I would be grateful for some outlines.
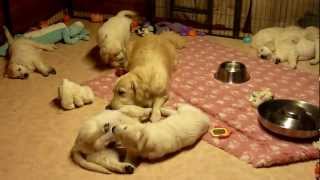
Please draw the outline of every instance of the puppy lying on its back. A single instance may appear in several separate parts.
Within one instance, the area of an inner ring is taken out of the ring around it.
[[[149,116],[151,109],[145,109],[144,111],[136,112],[129,108],[125,108],[118,110],[107,110],[100,113],[94,116],[88,120],[84,122],[80,129],[74,145],[71,151],[71,156],[75,163],[86,169],[103,173],[111,173],[111,171],[122,173],[133,173],[135,167],[132,164],[124,162],[120,162],[119,155],[117,147],[107,147],[110,143],[115,142],[114,136],[111,132],[111,127],[115,126],[115,125],[124,123],[129,124],[134,124],[146,119]],[[133,117],[126,115],[126,112],[133,116]]]
[[[134,159],[134,157],[138,156],[149,159],[154,159],[159,158],[169,153],[175,152],[185,147],[193,144],[205,133],[206,133],[209,127],[209,119],[207,115],[200,110],[188,104],[179,104],[176,113],[174,113],[167,118],[159,122],[151,123],[129,125],[123,124],[117,125],[111,129],[116,138],[127,150],[128,159]]]
[[[69,110],[73,109],[77,106],[78,107],[80,107],[86,104],[92,103],[94,101],[94,97],[95,97],[93,92],[89,86],[81,86],[67,79],[63,79],[62,83],[58,88],[58,98],[60,101],[61,105],[64,109]]]
[[[4,26],[4,30],[7,40],[8,38],[9,50],[10,59],[8,65],[6,75],[11,78],[24,79],[28,77],[30,72],[39,71],[43,76],[47,76],[50,74],[56,74],[55,69],[48,65],[43,62],[39,49],[41,49],[49,51],[53,50],[57,47],[52,44],[45,44],[37,43],[31,40],[24,38],[18,38],[14,39],[8,29]]]
[[[134,11],[124,10],[117,13],[117,15],[112,17],[102,25],[98,31],[98,45],[100,49],[100,55],[103,62],[112,66],[113,67],[123,66],[125,59],[124,55],[125,51],[125,48],[130,36],[130,27],[132,20],[131,18],[137,14]]]
[[[167,94],[167,90],[171,75],[177,62],[177,54],[176,49],[184,47],[186,41],[184,38],[173,32],[165,32],[159,35],[147,35],[134,41],[130,41],[128,45],[127,52],[128,63],[127,67],[128,73],[119,78],[113,90],[114,94],[110,104],[107,108],[118,109],[124,105],[135,105],[143,107],[152,107],[153,111],[151,117],[151,121],[158,121],[161,117],[160,108],[165,103],[168,98]]]

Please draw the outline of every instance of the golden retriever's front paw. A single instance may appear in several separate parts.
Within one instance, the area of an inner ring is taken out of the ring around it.
[[[151,122],[156,122],[160,120],[161,118],[161,112],[159,111],[155,111],[157,112],[153,112],[150,119]]]

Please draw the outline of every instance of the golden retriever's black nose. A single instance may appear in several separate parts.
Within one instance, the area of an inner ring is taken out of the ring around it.
[[[281,61],[278,57],[277,59],[276,57],[275,64],[279,64]]]
[[[29,74],[25,73],[23,77],[24,79],[28,78]]]

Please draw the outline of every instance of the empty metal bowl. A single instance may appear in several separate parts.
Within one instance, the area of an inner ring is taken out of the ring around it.
[[[243,63],[235,61],[227,61],[220,64],[220,65],[217,72],[214,75],[215,78],[225,83],[242,83],[247,81],[251,78],[250,77],[247,71],[246,67]]]
[[[267,101],[258,106],[259,120],[262,126],[274,133],[289,137],[296,138],[310,138],[314,137],[319,136],[320,128],[320,117],[319,108],[315,106],[302,101],[287,100],[283,99],[279,99],[277,100],[273,100]]]

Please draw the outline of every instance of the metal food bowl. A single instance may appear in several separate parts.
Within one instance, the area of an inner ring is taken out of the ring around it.
[[[247,71],[246,67],[243,63],[235,61],[227,61],[220,64],[220,65],[217,72],[214,75],[215,78],[225,83],[242,83],[248,81],[250,78],[249,74]]]
[[[276,100],[267,101],[258,106],[259,120],[262,126],[274,133],[289,137],[296,138],[310,138],[315,137],[320,135],[320,117],[319,108],[315,106],[302,101],[287,100],[283,99]]]

